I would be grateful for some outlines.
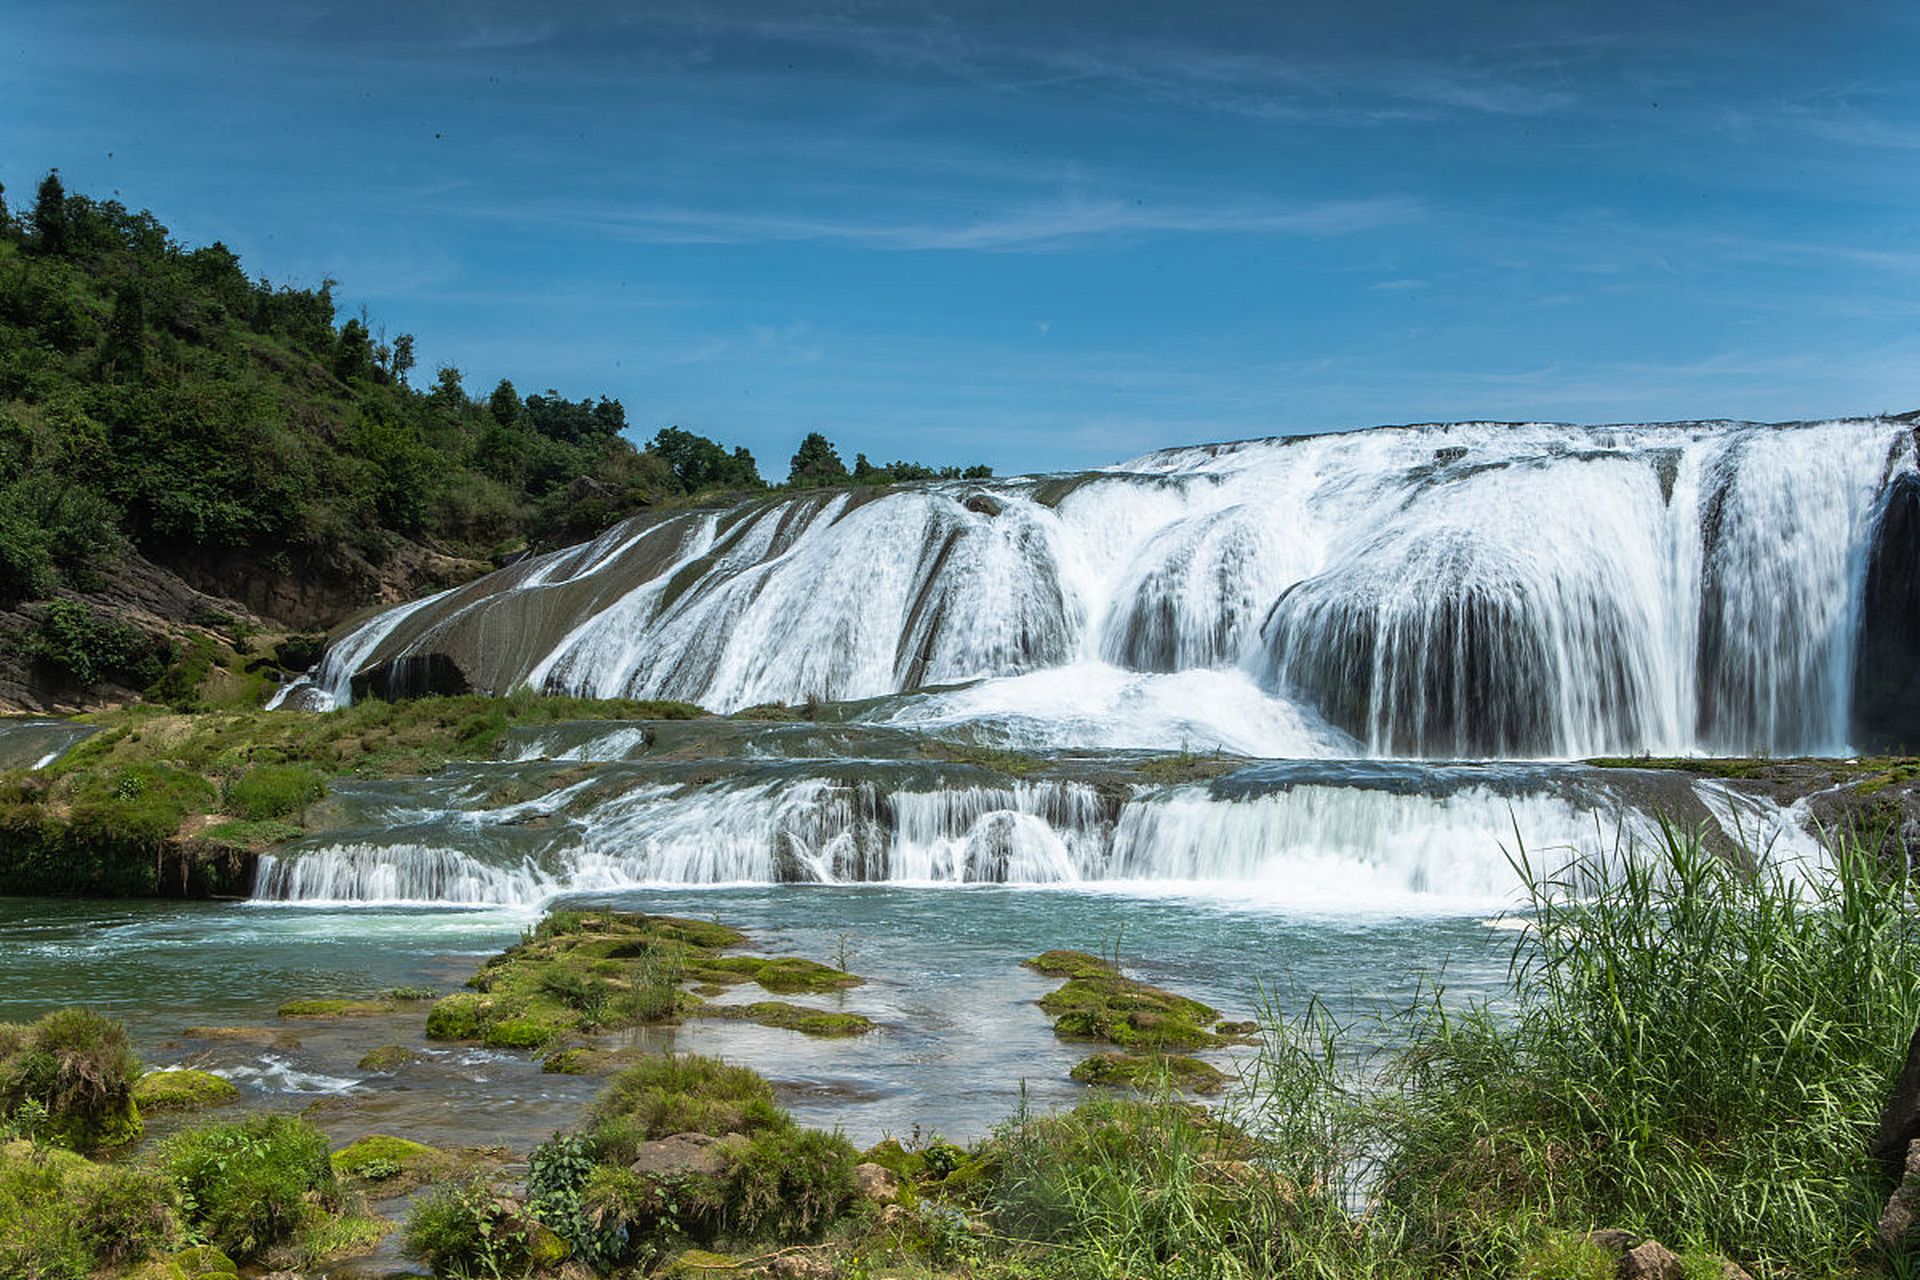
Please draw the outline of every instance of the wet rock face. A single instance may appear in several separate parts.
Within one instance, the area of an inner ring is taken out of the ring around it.
[[[1907,474],[1893,479],[1869,552],[1856,665],[1851,736],[1859,749],[1876,752],[1920,748],[1920,478]]]
[[[357,702],[370,695],[388,701],[434,696],[454,696],[471,692],[471,686],[465,673],[454,659],[446,653],[436,652],[410,654],[390,659],[354,676],[351,681],[352,695]]]

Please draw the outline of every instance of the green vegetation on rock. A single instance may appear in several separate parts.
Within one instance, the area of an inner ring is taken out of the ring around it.
[[[417,1051],[402,1045],[384,1045],[368,1051],[358,1060],[357,1066],[362,1070],[384,1073],[391,1073],[417,1060],[420,1056]]]
[[[1073,1080],[1094,1086],[1121,1087],[1150,1092],[1168,1089],[1201,1094],[1215,1094],[1224,1090],[1229,1079],[1217,1068],[1199,1059],[1177,1054],[1127,1054],[1103,1053],[1090,1056],[1075,1065],[1070,1074]]]
[[[0,1276],[40,1280],[76,1280],[129,1268],[183,1243],[177,1193],[170,1181],[152,1169],[130,1164],[98,1164],[74,1154],[21,1141],[0,1141]]]
[[[356,1000],[334,997],[313,997],[286,1001],[278,1007],[277,1016],[289,1019],[318,1019],[372,1017],[394,1012],[398,1005],[389,1000]]]
[[[149,1071],[136,1081],[132,1097],[141,1112],[150,1113],[173,1110],[197,1110],[232,1102],[240,1096],[240,1089],[230,1081],[206,1071],[189,1068]]]
[[[692,1011],[699,1017],[750,1021],[762,1025],[826,1038],[864,1035],[872,1030],[875,1024],[864,1016],[846,1012],[822,1010],[776,1001],[759,1001],[743,1004],[703,1003]]]
[[[339,1179],[369,1186],[383,1196],[397,1195],[416,1186],[446,1176],[454,1166],[454,1159],[446,1153],[425,1144],[392,1136],[376,1134],[361,1138],[333,1153],[330,1159],[335,1173]]]
[[[189,1224],[214,1245],[241,1261],[260,1257],[275,1246],[291,1241],[313,1216],[336,1202],[335,1178],[325,1137],[302,1120],[283,1116],[255,1116],[241,1121],[186,1131],[166,1141],[158,1161],[187,1197]]]
[[[81,1152],[122,1146],[139,1138],[143,1128],[134,1097],[141,1069],[122,1026],[87,1008],[66,1008],[49,1013],[31,1025],[0,1024],[0,1121],[33,1130],[24,1136],[44,1138]]]
[[[1083,952],[1049,951],[1025,964],[1051,976],[1068,976],[1067,984],[1043,998],[1039,1006],[1054,1018],[1055,1033],[1064,1038],[1102,1040],[1130,1050],[1156,1051],[1188,1050],[1216,1046],[1230,1038],[1208,1029],[1218,1021],[1219,1013],[1208,1005],[1123,976],[1113,964]]]
[[[602,701],[524,695],[512,698],[452,697],[393,703],[372,700],[329,714],[237,708],[186,715],[143,706],[93,714],[99,731],[43,770],[0,773],[0,892],[145,896],[244,895],[250,888],[254,854],[301,832],[308,808],[325,795],[330,778],[347,775],[388,777],[431,772],[451,760],[489,757],[514,725],[601,719],[688,719],[706,714],[688,703],[623,700]]]
[[[616,1075],[593,1107],[582,1132],[557,1135],[529,1158],[526,1210],[565,1241],[574,1258],[603,1273],[656,1266],[674,1249],[732,1241],[786,1246],[818,1238],[854,1204],[856,1152],[840,1136],[801,1128],[774,1103],[770,1087],[755,1072],[707,1058],[658,1056],[644,1060]],[[489,1237],[476,1215],[456,1213],[453,1200],[473,1193],[456,1187],[442,1192],[409,1221],[409,1239],[436,1240],[442,1254],[480,1255]]]
[[[856,1014],[809,1009],[772,1000],[742,1005],[709,1005],[681,986],[684,981],[756,982],[776,992],[834,992],[863,982],[857,976],[797,957],[729,956],[719,952],[745,943],[744,934],[714,922],[598,910],[550,912],[520,943],[484,963],[468,984],[475,990],[451,994],[435,1002],[428,1014],[427,1034],[430,1039],[476,1039],[500,1048],[542,1049],[572,1035],[591,1034],[622,1026],[666,1021],[689,1014],[750,1020],[822,1036],[856,1035],[872,1028],[870,1021]],[[588,1069],[589,1058],[566,1058],[563,1050],[548,1055],[551,1070]]]

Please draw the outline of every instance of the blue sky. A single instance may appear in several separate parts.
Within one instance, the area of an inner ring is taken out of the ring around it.
[[[1446,3],[1174,4],[659,3],[620,5],[456,3],[0,4],[0,175],[17,201],[54,164],[75,189],[151,208],[185,241],[225,240],[254,273],[308,284],[335,277],[342,308],[418,336],[420,365],[457,364],[477,392],[510,375],[522,389],[618,395],[641,436],[672,423],[750,447],[777,474],[803,432],[825,430],[845,452],[1030,471],[1110,461],[1161,445],[1402,421],[1473,418],[1609,421],[1715,416],[1784,419],[1920,407],[1920,6],[1907,3]]]

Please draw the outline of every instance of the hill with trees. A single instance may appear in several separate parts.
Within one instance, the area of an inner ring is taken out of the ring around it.
[[[82,701],[102,682],[140,690],[168,666],[180,639],[197,626],[257,631],[320,630],[367,606],[468,578],[523,551],[575,542],[636,511],[766,489],[752,453],[670,426],[636,446],[621,401],[602,395],[524,394],[505,379],[481,397],[451,365],[424,376],[416,367],[414,337],[338,311],[330,279],[311,289],[250,277],[225,245],[184,246],[150,213],[67,191],[54,171],[21,209],[10,208],[0,186],[0,709]],[[912,464],[848,468],[817,432],[802,447],[788,478],[793,485],[889,483],[946,474]]]

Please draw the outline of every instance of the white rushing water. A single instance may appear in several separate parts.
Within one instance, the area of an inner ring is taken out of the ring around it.
[[[865,699],[948,685],[966,688],[884,705],[873,715],[901,725],[965,726],[1013,744],[1219,748],[1266,756],[1569,757],[1611,752],[1843,752],[1865,551],[1888,476],[1915,468],[1910,425],[1871,420],[1786,426],[1717,423],[1613,428],[1472,423],[1164,451],[1091,476],[927,484],[865,494],[812,494],[648,526],[636,523],[466,589],[379,615],[335,645],[316,681],[335,702],[348,696],[352,674],[411,655],[446,653],[479,688],[683,698],[722,712],[761,703]]]
[[[1552,873],[1580,857],[1612,857],[1625,842],[1650,838],[1657,826],[1642,808],[1592,782],[1592,773],[1527,776],[1449,769],[1439,778],[1403,771],[1369,780],[1327,776],[1188,784],[1114,792],[1084,782],[1053,780],[977,785],[781,776],[688,783],[645,781],[600,789],[578,781],[536,800],[499,808],[454,808],[299,846],[262,860],[256,896],[268,900],[534,905],[563,893],[615,891],[640,886],[702,886],[779,883],[933,885],[1000,884],[1113,888],[1148,894],[1175,892],[1297,906],[1377,910],[1496,909],[1512,899],[1519,885],[1509,860],[1519,833],[1536,868]],[[1803,857],[1812,848],[1794,812],[1709,787],[1691,807],[1696,818],[1777,858]],[[524,828],[537,819],[541,841],[529,846]]]

